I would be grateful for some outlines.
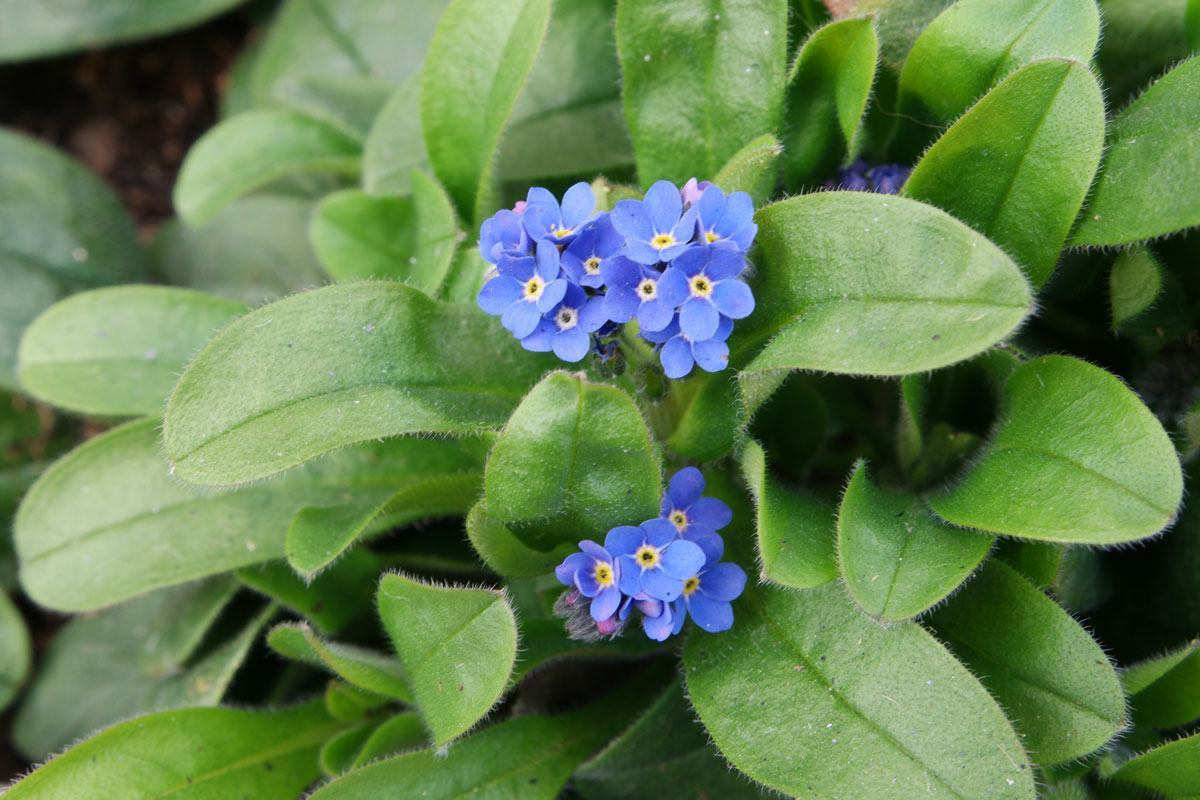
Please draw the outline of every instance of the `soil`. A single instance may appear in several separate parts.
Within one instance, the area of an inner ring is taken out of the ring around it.
[[[20,130],[77,157],[106,180],[117,193],[147,238],[162,221],[172,217],[171,191],[181,162],[189,147],[217,118],[219,98],[233,61],[247,39],[251,26],[245,13],[233,12],[196,28],[171,36],[58,58],[0,66],[0,125]],[[32,632],[35,664],[64,617],[35,608],[23,598],[16,598]],[[28,770],[31,765],[9,745],[13,708],[0,717],[0,787]]]

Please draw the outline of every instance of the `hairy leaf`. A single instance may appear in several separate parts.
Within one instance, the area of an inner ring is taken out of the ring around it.
[[[1183,647],[1159,657],[1135,664],[1124,671],[1121,676],[1123,686],[1130,698],[1133,720],[1140,726],[1150,726],[1167,729],[1187,725],[1200,717],[1200,641],[1193,641]]]
[[[1164,744],[1141,754],[1125,763],[1110,776],[1113,781],[1131,784],[1174,798],[1186,798],[1200,795],[1200,771],[1197,767],[1200,762],[1200,734],[1193,735]]]
[[[275,96],[287,108],[328,125],[361,144],[365,143],[369,129],[395,88],[391,83],[378,79],[353,75],[326,75],[312,74],[282,80],[276,88]]]
[[[270,648],[283,657],[319,667],[364,691],[409,703],[414,699],[401,664],[392,657],[353,645],[323,640],[305,624],[288,623],[276,625],[266,639]]]
[[[466,519],[466,530],[470,543],[485,564],[499,574],[509,578],[537,577],[548,573],[568,555],[577,549],[574,541],[563,541],[549,551],[538,550],[528,545],[506,526],[488,515],[485,503],[481,500],[469,512]]]
[[[428,168],[429,160],[424,141],[420,115],[420,101],[421,83],[419,76],[414,76],[397,87],[378,114],[367,136],[363,155],[362,178],[363,189],[371,196],[394,196],[407,194],[412,190],[411,177],[414,171]]]
[[[728,194],[737,191],[744,191],[750,195],[755,206],[761,206],[768,202],[776,187],[783,147],[774,135],[765,134],[752,140],[730,158],[711,180]]]
[[[282,561],[272,561],[238,569],[235,575],[244,585],[304,617],[324,633],[336,633],[358,619],[369,616],[374,609],[373,585],[384,566],[384,559],[360,547],[348,553],[329,569],[313,579],[304,580]]]

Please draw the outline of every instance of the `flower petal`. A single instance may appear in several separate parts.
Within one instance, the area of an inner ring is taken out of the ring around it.
[[[642,590],[652,598],[668,602],[675,600],[682,593],[683,580],[670,577],[663,570],[655,568],[643,571],[640,582]]]
[[[689,521],[713,531],[719,530],[727,525],[732,521],[733,513],[729,506],[719,499],[710,497],[701,497],[688,510]]]
[[[755,301],[750,287],[739,279],[718,281],[714,286],[712,301],[720,313],[734,320],[743,319],[753,312],[755,305]]]
[[[688,375],[692,370],[694,363],[691,346],[682,336],[675,336],[665,343],[660,354],[660,360],[666,376],[671,379],[679,379]]]
[[[642,615],[642,627],[648,638],[655,641],[664,641],[670,637],[674,631],[675,616],[671,604],[663,603],[659,614],[656,616]]]
[[[686,275],[674,264],[664,271],[657,283],[657,292],[658,298],[674,307],[681,305],[689,296],[688,280]]]
[[[561,218],[567,228],[575,228],[585,221],[595,208],[596,201],[591,186],[585,182],[578,182],[569,188],[564,195],[561,208]]]
[[[725,631],[732,627],[733,621],[733,613],[731,605],[727,602],[713,600],[698,592],[685,599],[691,617],[699,627],[708,632],[713,633]]]
[[[724,238],[728,237],[744,226],[752,222],[754,212],[753,201],[746,192],[733,192],[727,197],[717,217],[705,218],[706,223]]]
[[[638,526],[616,526],[607,533],[605,540],[605,549],[614,556],[631,555],[645,542],[645,534]]]
[[[687,615],[686,604],[681,597],[672,604],[672,612],[674,616],[673,635],[677,635],[681,631]]]
[[[584,568],[576,571],[574,578],[575,584],[583,596],[590,598],[595,597],[601,590],[601,588],[595,579],[592,568]]]
[[[633,200],[622,200],[616,204],[609,216],[610,221],[615,229],[626,239],[643,241],[648,243],[653,236],[654,232],[649,214],[641,201]]]
[[[669,481],[667,492],[676,509],[687,509],[700,498],[706,485],[704,477],[700,470],[692,466],[688,466],[677,471]]]
[[[658,548],[663,548],[677,540],[677,533],[675,527],[667,520],[660,517],[643,522],[639,527],[643,532],[647,543]]]
[[[650,220],[654,233],[670,232],[679,221],[683,206],[682,200],[678,188],[668,180],[661,180],[654,183],[647,191],[643,200],[643,204]]]
[[[698,574],[705,562],[705,553],[696,543],[681,539],[677,539],[662,550],[660,563],[662,571],[668,575],[681,581]]]
[[[597,621],[602,621],[612,617],[617,610],[621,599],[621,594],[618,588],[610,585],[599,592],[591,602],[590,611],[592,618]]]
[[[664,302],[658,298],[640,303],[637,314],[639,329],[654,332],[665,328],[674,320],[675,306]]]
[[[566,557],[562,563],[555,568],[555,574],[560,583],[569,586],[573,586],[575,573],[580,569],[590,566],[592,560],[585,554],[581,552],[576,552]]]
[[[691,242],[694,238],[696,233],[698,218],[698,209],[693,206],[685,211],[674,225],[671,231],[676,240],[682,243],[686,243]]]
[[[622,253],[624,257],[639,264],[651,266],[659,262],[660,252],[645,241],[630,238],[626,240]]]
[[[722,371],[728,367],[729,347],[725,341],[713,338],[705,341],[692,343],[691,348],[693,357],[698,365],[704,370],[711,373]]]
[[[586,356],[590,348],[590,336],[577,326],[568,330],[560,331],[553,336],[552,345],[553,351],[557,357],[566,362],[573,363],[580,361]]]
[[[729,562],[717,564],[700,576],[699,592],[714,600],[727,602],[735,599],[741,595],[744,590],[747,579],[746,573],[739,565]]]
[[[523,289],[521,283],[511,278],[502,275],[498,275],[482,285],[477,298],[477,303],[482,310],[491,315],[501,315],[510,304],[520,300]]]
[[[534,303],[521,301],[512,304],[504,311],[501,317],[502,325],[518,338],[523,339],[533,333],[542,317]]]
[[[704,192],[697,203],[700,220],[706,229],[714,229],[721,217],[726,201],[726,197],[723,191],[718,187],[712,187],[712,189]]]
[[[532,256],[506,256],[499,259],[497,266],[499,274],[510,277],[522,283],[528,281],[535,273],[536,262]]]
[[[616,560],[619,567],[618,587],[622,593],[632,597],[643,591],[642,582],[642,571],[631,555],[622,555]]]
[[[641,303],[634,291],[623,286],[616,286],[608,289],[603,300],[604,314],[611,320],[618,323],[624,323],[630,321],[639,310]]]
[[[719,323],[719,315],[711,301],[698,297],[692,297],[683,304],[680,309],[680,325],[683,335],[693,342],[701,342],[710,339],[716,331]]]
[[[556,329],[553,324],[543,319],[532,333],[521,339],[521,345],[525,350],[533,352],[548,352],[552,351],[553,336]]]
[[[546,283],[550,283],[559,277],[561,257],[557,246],[550,242],[543,240],[536,245],[536,272]]]
[[[568,290],[570,282],[564,279],[561,278],[551,281],[546,285],[536,303],[538,311],[544,314],[550,311],[562,301]]]
[[[593,333],[610,320],[605,310],[605,298],[600,296],[589,297],[579,312],[578,325],[580,329],[586,333]]]
[[[683,534],[683,539],[697,544],[705,554],[704,568],[716,565],[724,554],[724,546],[723,539],[710,529],[692,525]]]
[[[713,282],[725,281],[736,277],[744,271],[746,261],[743,253],[731,247],[719,247],[715,246],[708,248],[709,259],[705,272]]]

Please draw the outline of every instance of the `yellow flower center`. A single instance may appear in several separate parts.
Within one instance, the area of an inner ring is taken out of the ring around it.
[[[600,273],[600,269],[601,259],[595,256],[594,256],[585,260],[584,265],[585,271],[590,275],[596,275]]]
[[[561,238],[570,235],[573,231],[572,229],[568,228],[561,227],[552,231],[553,235],[557,238]]]
[[[662,250],[675,244],[676,244],[676,239],[671,233],[660,233],[653,237],[650,241],[651,246],[658,250]]]
[[[647,545],[643,545],[635,552],[635,561],[644,569],[648,569],[657,565],[660,560],[660,555],[658,549]]]
[[[524,292],[525,298],[532,301],[539,299],[542,294],[545,287],[544,281],[539,276],[535,275],[525,283]]]
[[[682,592],[686,596],[690,596],[699,588],[700,580],[698,576],[694,576],[685,581]]]
[[[688,519],[686,513],[680,510],[673,510],[669,517],[669,519],[680,533],[684,532],[688,526]]]
[[[713,291],[713,284],[704,274],[700,274],[693,277],[690,281],[690,288],[692,296],[703,298],[707,298],[711,296]]]
[[[647,278],[642,280],[638,287],[638,294],[643,301],[656,298],[656,283],[653,279]]]
[[[706,231],[705,236],[706,242],[710,244],[718,240],[721,237],[713,231]]]
[[[613,572],[610,564],[605,562],[596,562],[593,575],[595,580],[598,585],[605,587],[613,585]]]

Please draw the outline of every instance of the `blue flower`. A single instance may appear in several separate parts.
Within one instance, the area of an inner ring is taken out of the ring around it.
[[[620,565],[605,548],[590,540],[584,540],[579,543],[580,552],[569,555],[555,570],[556,578],[566,586],[575,586],[583,596],[591,599],[590,612],[592,619],[598,622],[608,621],[618,611],[622,596],[618,586],[620,579]]]
[[[712,633],[728,630],[733,625],[733,613],[731,602],[742,594],[747,580],[744,570],[733,562],[718,563],[723,553],[723,542],[715,534],[711,536],[719,546],[706,552],[705,565],[694,575],[685,580],[681,595],[673,604],[673,634],[681,629],[685,617],[689,615],[703,630]]]
[[[757,226],[753,221],[754,211],[752,199],[744,192],[735,192],[726,196],[719,187],[711,186],[704,191],[697,201],[701,241],[710,245],[731,247],[741,252],[749,251],[757,232]]]
[[[728,367],[729,349],[726,341],[734,329],[732,320],[722,316],[716,332],[712,338],[699,342],[694,342],[681,332],[678,317],[661,332],[641,332],[642,337],[653,344],[660,345],[659,354],[664,373],[670,379],[680,379],[687,376],[696,364],[708,372],[718,372]]]
[[[556,244],[566,244],[574,239],[582,226],[589,220],[595,208],[595,195],[587,182],[579,182],[570,187],[564,195],[561,206],[552,193],[540,187],[532,188],[528,191],[523,220],[526,232],[534,241],[548,240]]]
[[[628,322],[636,316],[640,330],[655,332],[662,330],[672,323],[676,310],[688,297],[688,285],[686,276],[678,269],[669,269],[661,274],[650,268],[623,257],[617,257],[604,264],[603,279],[607,288],[604,300],[605,313],[611,321],[622,323]]]
[[[745,257],[739,250],[698,246],[689,248],[678,256],[667,271],[678,270],[685,276],[690,297],[680,306],[679,322],[682,333],[692,342],[702,342],[714,337],[719,326],[721,316],[734,320],[746,318],[755,308],[754,297],[748,285],[737,279],[745,267]],[[709,189],[705,197],[715,190]]]
[[[871,165],[863,159],[858,159],[849,165],[839,169],[837,179],[825,182],[825,188],[895,194],[899,192],[913,169],[909,166],[898,164]]]
[[[904,165],[896,164],[885,164],[873,168],[867,174],[875,191],[879,193],[890,194],[897,194],[911,173],[913,168]]]
[[[626,239],[624,254],[633,261],[647,265],[670,261],[683,252],[695,236],[697,208],[691,205],[685,212],[679,189],[673,183],[663,180],[652,185],[642,200],[623,200],[617,203],[611,214],[612,225]]]
[[[532,243],[525,231],[520,215],[508,209],[503,209],[481,224],[479,246],[481,256],[490,263],[497,264],[502,255],[522,256],[532,254]]]
[[[543,315],[556,307],[564,297],[569,283],[561,276],[559,251],[553,244],[541,244],[536,249],[536,258],[504,255],[499,260],[496,274],[482,286],[477,297],[477,303],[487,313],[501,316],[501,322],[516,338],[523,339],[533,333],[538,327]]]
[[[618,615],[619,623],[623,625],[628,618],[632,609],[636,607],[642,617],[642,627],[648,638],[657,641],[664,641],[671,636],[674,631],[675,614],[671,604],[666,602],[654,599],[643,593],[635,597],[624,596]]]
[[[620,567],[620,588],[622,593],[632,597],[644,594],[649,598],[668,602],[677,598],[683,590],[683,581],[692,576],[701,568],[705,559],[703,550],[696,544],[679,538],[670,522],[662,519],[647,520],[639,526],[621,526],[611,529],[605,540],[605,548],[615,556]]]
[[[600,288],[605,282],[602,273],[606,264],[611,263],[625,244],[625,239],[616,231],[607,215],[601,215],[582,229],[562,254],[562,267],[569,278],[579,285],[591,288]]]
[[[732,511],[727,504],[716,498],[702,496],[705,488],[705,480],[701,472],[695,467],[685,467],[673,475],[662,498],[660,508],[662,518],[668,520],[679,534],[688,538],[714,534],[732,521]]]
[[[545,352],[552,351],[561,359],[568,362],[578,362],[586,356],[591,347],[591,334],[601,328],[607,320],[603,306],[603,298],[598,296],[588,297],[583,289],[573,284],[567,284],[562,300],[547,312],[532,332],[521,340],[522,347],[533,352]]]

